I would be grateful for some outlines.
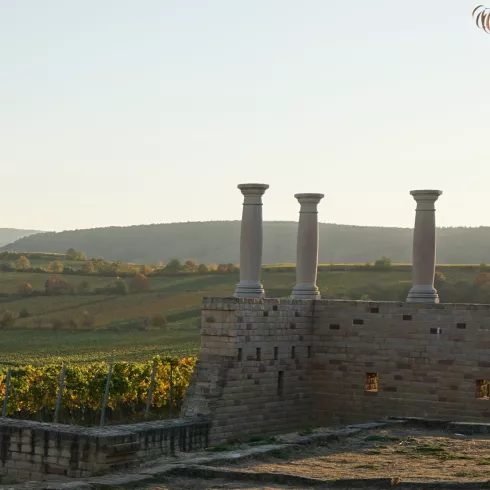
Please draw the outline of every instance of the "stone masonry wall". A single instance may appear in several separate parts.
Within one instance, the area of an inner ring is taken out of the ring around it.
[[[201,352],[184,407],[186,417],[203,414],[212,415],[211,443],[247,438],[251,435],[273,433],[309,425],[330,425],[369,421],[390,416],[420,416],[466,421],[490,421],[490,395],[485,381],[490,380],[490,305],[444,304],[419,305],[402,303],[322,300],[312,301],[267,299],[205,298],[203,305]]]
[[[419,305],[389,302],[378,303],[321,301],[317,306],[315,334],[317,345],[315,357],[313,388],[315,399],[313,418],[318,423],[338,423],[364,421],[389,416],[417,416],[464,421],[490,421],[490,398],[477,398],[477,380],[490,380],[490,305],[448,304]],[[366,373],[378,374],[378,391],[366,391]]]
[[[228,298],[204,298],[202,314],[201,349],[198,362],[184,406],[184,415],[189,417],[199,414],[213,415],[212,443],[216,443],[241,438],[248,435],[281,431],[307,424],[308,406],[312,403],[310,383],[312,374],[313,322],[311,303],[298,301],[261,300]]]
[[[0,418],[0,475],[8,475],[19,480],[56,479],[67,477],[87,477],[99,475],[126,468],[141,462],[157,458],[163,455],[171,455],[207,447],[208,443],[209,421],[181,421],[152,422],[98,429]]]

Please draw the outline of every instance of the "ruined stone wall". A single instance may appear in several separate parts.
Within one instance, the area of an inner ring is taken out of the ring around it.
[[[311,302],[228,298],[204,298],[202,315],[201,349],[198,362],[184,406],[184,415],[213,414],[212,443],[245,438],[249,435],[282,431],[307,424],[309,412],[308,407],[312,403],[311,390],[314,319],[312,315]]]
[[[490,399],[486,380],[490,380],[490,305],[436,304],[423,305],[392,302],[333,301],[329,300],[310,301],[266,299],[206,298],[203,305],[202,326],[202,345],[198,363],[185,404],[185,415],[211,414],[213,419],[211,438],[213,443],[239,438],[244,439],[251,435],[277,432],[312,424],[332,425],[366,421],[392,416],[412,416],[433,417],[465,421],[490,421]]]
[[[205,421],[198,422],[182,421],[152,422],[98,429],[0,418],[0,475],[7,475],[20,480],[55,479],[67,477],[87,477],[105,474],[165,455],[171,455],[207,447],[208,441],[209,423]]]
[[[446,304],[419,305],[389,302],[374,303],[321,301],[317,306],[315,333],[318,346],[315,357],[313,390],[315,395],[314,418],[319,422],[355,422],[389,416],[420,416],[465,421],[488,421],[490,416],[490,401],[488,395],[477,399],[477,381],[490,380],[490,305]],[[367,373],[378,375],[378,391],[366,391]],[[484,395],[484,388],[480,386],[480,396]]]

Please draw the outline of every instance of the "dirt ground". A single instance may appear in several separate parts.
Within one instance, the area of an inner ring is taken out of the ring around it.
[[[265,472],[287,474],[322,479],[373,478],[398,478],[402,481],[481,481],[490,480],[490,436],[466,436],[448,433],[428,431],[421,428],[399,428],[387,428],[366,432],[337,441],[282,450],[260,456],[260,460],[256,459],[243,460],[219,467],[255,473]]]
[[[166,485],[160,486],[147,487],[143,490],[223,490],[221,489],[230,490],[290,490],[294,489],[303,490],[314,487],[306,487],[275,485],[268,484],[264,486],[256,483],[238,482],[232,482],[218,479],[214,480],[192,479],[173,479],[172,477]],[[320,487],[316,486],[316,490],[320,490]]]

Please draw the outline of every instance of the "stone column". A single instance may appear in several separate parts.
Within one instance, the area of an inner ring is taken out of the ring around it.
[[[437,292],[434,287],[436,244],[435,207],[435,202],[442,193],[442,191],[436,190],[415,190],[410,192],[417,203],[413,242],[412,288],[410,290],[406,301],[413,303],[439,303],[439,298]]]
[[[294,198],[297,198],[300,204],[300,214],[298,227],[297,248],[296,275],[296,284],[292,292],[292,299],[320,299],[320,294],[316,285],[318,262],[318,218],[317,205],[324,196],[323,194],[296,194]]]
[[[236,297],[251,298],[260,298],[264,297],[264,290],[260,281],[262,261],[263,233],[262,224],[262,196],[269,186],[266,184],[240,184],[238,186],[244,197],[241,227],[240,250],[240,282],[237,284],[234,295]]]

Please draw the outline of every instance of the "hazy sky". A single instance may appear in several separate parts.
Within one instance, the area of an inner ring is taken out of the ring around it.
[[[479,0],[203,0],[22,0],[0,0],[0,226],[52,230],[162,222],[240,219],[241,197],[236,184],[256,181],[271,184],[264,198],[264,220],[297,220],[298,205],[293,196],[295,192],[322,192],[326,196],[320,207],[320,221],[352,224],[412,226],[415,207],[408,190],[416,188],[436,188],[445,191],[437,206],[438,225],[490,225],[490,37],[475,27],[470,13]]]

